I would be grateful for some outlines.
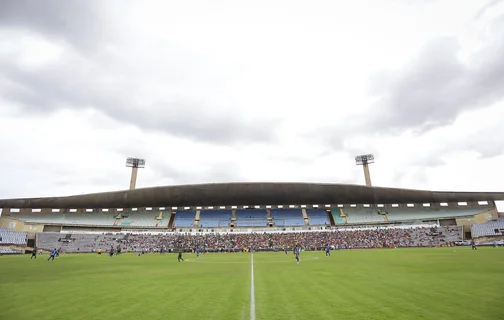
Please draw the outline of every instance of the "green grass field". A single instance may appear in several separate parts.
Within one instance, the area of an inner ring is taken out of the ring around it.
[[[303,252],[301,264],[296,264],[292,253],[254,253],[255,319],[284,319],[463,319],[504,319],[504,248],[485,247],[474,253],[468,248],[446,248],[334,251],[331,258],[325,258],[324,252]],[[33,319],[68,319],[72,320],[89,319],[251,319],[251,254],[235,254],[206,254],[197,258],[191,254],[184,255],[188,262],[178,263],[175,254],[138,256],[130,254],[114,257],[91,255],[63,255],[54,262],[46,263],[47,255],[39,256],[37,260],[31,260],[29,255],[0,257],[0,320]]]

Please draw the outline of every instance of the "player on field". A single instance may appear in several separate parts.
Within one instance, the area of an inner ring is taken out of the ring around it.
[[[200,252],[199,248],[196,248],[195,253],[196,251],[196,256],[199,257],[200,253]]]
[[[31,258],[29,259],[35,258],[36,260],[37,254],[37,249],[35,246],[32,252]]]
[[[330,257],[331,255],[330,251],[331,253],[331,247],[328,245],[326,248],[325,254],[326,252],[326,257]]]
[[[298,265],[300,262],[300,249],[299,245],[296,245],[294,248],[294,252],[295,258],[297,262]]]
[[[182,258],[182,251],[179,251],[178,256],[178,262],[183,261],[185,260]]]
[[[51,258],[53,262],[57,253],[57,249],[55,248],[51,253],[48,259],[47,260],[48,262]]]
[[[472,250],[476,250],[477,251],[478,250],[475,242],[474,241],[473,239],[471,242],[471,244]]]
[[[112,246],[109,253],[110,258],[111,257],[114,255],[114,249]]]
[[[98,254],[100,257],[102,253],[102,249],[100,247],[98,250]]]

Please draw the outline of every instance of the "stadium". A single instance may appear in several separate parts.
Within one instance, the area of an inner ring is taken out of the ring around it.
[[[504,134],[504,0],[330,1],[201,1],[1,0],[0,9],[0,320],[172,320],[504,320]]]
[[[105,267],[121,274],[120,268],[134,268],[127,271],[149,283],[148,270],[159,273],[167,265],[183,262],[185,267],[168,276],[184,279],[189,289],[176,292],[182,296],[191,295],[199,283],[191,283],[191,277],[199,277],[205,284],[216,271],[215,281],[229,277],[238,284],[232,288],[238,297],[220,293],[226,286],[206,284],[209,304],[213,298],[227,300],[241,312],[229,314],[229,318],[257,319],[271,319],[284,319],[285,311],[269,314],[268,307],[271,303],[283,303],[276,295],[281,294],[296,300],[291,294],[276,286],[272,293],[266,289],[269,282],[275,283],[275,278],[307,276],[310,283],[325,282],[316,274],[334,268],[355,268],[358,259],[360,271],[379,277],[380,271],[367,269],[370,265],[387,270],[397,264],[404,264],[395,276],[413,282],[411,260],[428,269],[430,263],[439,263],[439,268],[452,268],[451,254],[460,252],[456,259],[469,259],[464,256],[482,245],[498,247],[504,239],[504,213],[498,212],[495,201],[504,200],[504,192],[444,192],[376,187],[372,187],[368,165],[374,157],[366,154],[357,159],[358,165],[364,163],[366,185],[299,183],[229,183],[171,186],[135,189],[138,164],[133,166],[130,190],[64,197],[9,199],[0,200],[2,211],[0,221],[1,253],[13,258],[2,262],[18,269],[16,255],[27,253],[54,260],[55,249],[60,272],[68,272],[65,262],[82,265],[99,273]],[[488,264],[478,266],[482,273],[494,274],[492,259],[502,259],[502,252],[490,251],[481,255],[482,263],[488,258]],[[303,271],[286,269],[285,263],[295,263],[291,254],[297,247],[303,252],[295,255],[297,263],[308,268]],[[115,258],[97,266],[89,258],[103,253]],[[227,318],[225,309],[214,307],[212,318]],[[401,313],[382,310],[383,315],[398,317]],[[180,319],[200,318],[189,312]],[[312,311],[300,309],[301,319]],[[325,311],[316,318],[332,318]],[[475,262],[461,260],[465,267]],[[138,269],[139,257],[145,270]],[[475,242],[471,251],[467,246],[470,241]],[[398,253],[383,250],[400,249]],[[360,281],[350,276],[348,281]],[[247,302],[233,299],[252,299]],[[250,288],[250,294],[241,292]],[[355,249],[377,249],[363,251]]]

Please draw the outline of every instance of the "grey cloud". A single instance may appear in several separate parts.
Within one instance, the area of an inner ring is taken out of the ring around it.
[[[464,133],[459,137],[455,137],[447,139],[443,139],[437,146],[421,156],[417,161],[411,164],[431,167],[443,166],[447,163],[442,159],[446,153],[452,153],[456,154],[462,152],[473,152],[478,153],[481,159],[486,159],[504,155],[504,137],[501,124],[504,119],[504,113],[503,113],[500,121],[496,121],[496,124],[488,126],[483,129],[470,134]]]
[[[492,34],[491,40],[481,52],[477,53],[467,65],[463,64],[458,60],[457,55],[460,49],[456,39],[452,38],[437,39],[427,45],[416,60],[396,75],[388,76],[380,76],[373,81],[372,92],[379,98],[371,113],[369,122],[360,124],[365,125],[377,131],[392,132],[412,129],[419,133],[423,133],[437,127],[453,123],[460,113],[467,110],[485,107],[504,98],[504,58],[504,15],[493,22],[491,30]]]
[[[80,73],[78,66],[74,69],[65,68],[64,65],[38,71],[22,70],[13,64],[3,63],[0,67],[0,71],[7,80],[17,85],[0,88],[0,92],[4,98],[20,105],[27,112],[31,114],[45,115],[49,112],[64,108],[93,108],[99,110],[114,119],[137,126],[142,129],[160,131],[173,135],[198,141],[217,143],[251,143],[275,140],[276,119],[248,119],[244,117],[235,109],[220,111],[219,107],[204,101],[195,101],[188,98],[174,97],[147,106],[135,101],[135,81],[110,84],[104,84],[100,82],[101,73],[98,68],[90,69]]]
[[[0,26],[4,28],[15,29],[27,29],[35,32],[62,39],[76,46],[87,49],[93,48],[99,45],[103,40],[107,39],[110,28],[105,19],[101,11],[105,9],[104,2],[97,0],[87,0],[83,1],[77,0],[47,0],[43,1],[33,0],[2,0],[0,3]]]
[[[217,182],[237,182],[246,180],[244,176],[240,172],[235,163],[231,162],[219,162],[210,164],[203,170],[196,170],[189,168],[181,167],[177,167],[167,162],[154,161],[150,163],[149,167],[156,175],[156,180],[162,180],[178,184],[204,183],[206,182],[210,183]]]
[[[446,162],[438,155],[433,155],[433,156],[428,158],[424,158],[421,164],[425,167],[437,167],[446,165]]]
[[[502,124],[486,127],[485,129],[478,132],[468,137],[462,141],[458,141],[458,144],[455,146],[460,150],[467,150],[474,151],[480,154],[480,158],[492,158],[497,156],[504,155],[504,138]]]
[[[404,170],[395,171],[392,181],[394,186],[400,186],[405,184],[404,180],[408,176],[414,179],[415,183],[415,185],[423,185],[427,184],[428,180],[428,175],[426,171],[426,168],[420,167],[414,168],[416,169],[406,171]],[[416,188],[410,185],[409,187],[412,188]]]

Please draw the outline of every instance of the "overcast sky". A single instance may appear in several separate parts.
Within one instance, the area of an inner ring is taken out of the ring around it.
[[[258,181],[326,182],[364,184],[362,169],[354,164],[355,155],[374,152],[377,162],[370,167],[373,185],[437,190],[504,191],[504,1],[453,0],[355,1],[147,1],[1,0],[0,11],[0,198],[72,195],[129,188],[130,170],[125,167],[126,156],[145,157],[148,166],[139,172],[137,187],[215,182]]]

